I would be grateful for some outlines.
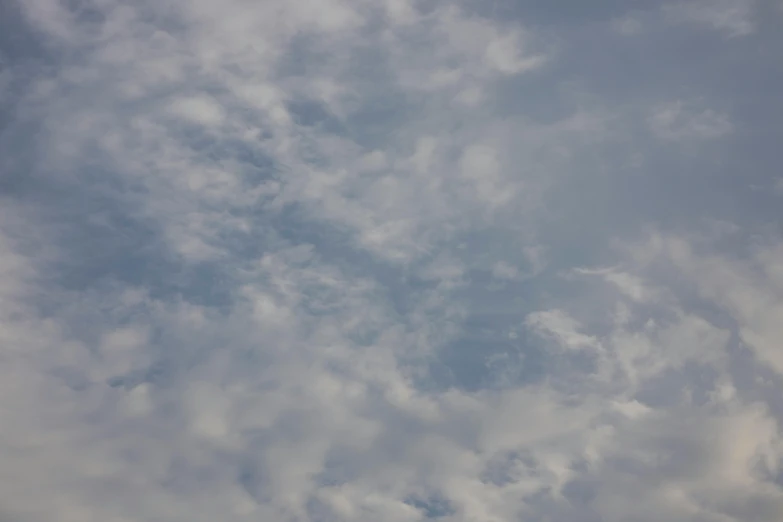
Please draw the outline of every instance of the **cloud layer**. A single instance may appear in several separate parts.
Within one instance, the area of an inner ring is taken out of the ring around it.
[[[491,3],[397,0],[211,1],[24,0],[0,9],[0,521],[410,521],[497,522],[510,520],[776,522],[783,518],[783,348],[783,243],[779,167],[782,12],[769,4],[739,0],[675,3],[637,9],[609,0],[571,9],[504,1]]]

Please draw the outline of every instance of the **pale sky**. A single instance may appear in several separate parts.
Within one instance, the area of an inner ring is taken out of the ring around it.
[[[781,522],[783,515],[783,6],[779,0],[569,1],[496,0],[0,0],[0,522],[427,522]]]

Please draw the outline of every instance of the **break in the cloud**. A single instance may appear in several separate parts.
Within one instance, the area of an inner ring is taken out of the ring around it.
[[[783,281],[780,197],[754,188],[779,186],[780,68],[783,32],[760,20],[761,2],[701,2],[641,8],[607,0],[568,9],[551,4],[340,0],[282,1],[198,1],[28,0],[2,3],[0,15],[0,520],[43,521],[497,521],[507,520],[778,522],[783,514],[783,402]],[[704,26],[734,38],[703,39]]]

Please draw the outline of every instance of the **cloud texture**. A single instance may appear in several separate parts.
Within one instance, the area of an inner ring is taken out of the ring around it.
[[[375,521],[778,522],[783,516],[783,243],[780,165],[783,13],[773,2],[742,0],[634,3],[607,0],[573,5],[507,1],[231,0],[13,0],[0,6],[0,520],[24,522]]]

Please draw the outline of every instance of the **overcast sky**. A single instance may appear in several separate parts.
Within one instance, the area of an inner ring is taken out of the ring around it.
[[[0,0],[0,522],[20,522],[516,522],[779,522],[783,517],[783,7],[779,0],[453,0]]]

